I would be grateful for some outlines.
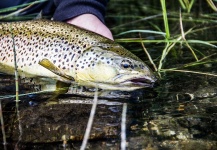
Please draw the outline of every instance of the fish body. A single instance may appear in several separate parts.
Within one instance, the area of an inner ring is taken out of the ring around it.
[[[68,83],[75,83],[82,86],[93,87],[109,90],[118,90],[129,91],[141,88],[152,86],[156,79],[153,73],[146,64],[133,54],[118,44],[111,40],[102,36],[87,30],[65,23],[47,20],[33,20],[33,21],[2,23],[0,25],[0,72],[10,74],[14,74],[14,49],[16,52],[16,62],[19,75],[27,77],[45,77],[52,78],[56,80]]]

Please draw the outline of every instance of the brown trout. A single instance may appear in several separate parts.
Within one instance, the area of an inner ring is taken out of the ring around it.
[[[34,21],[29,21],[5,23],[0,23],[0,72],[8,74],[14,74],[14,56],[13,47],[15,48],[16,54],[17,69],[20,76],[31,77],[46,77],[67,83],[76,83],[77,85],[89,87],[96,87],[107,90],[118,90],[129,91],[146,87],[151,87],[156,80],[154,75],[147,65],[136,56],[115,42],[102,36],[87,30],[65,23],[47,20],[32,20]]]

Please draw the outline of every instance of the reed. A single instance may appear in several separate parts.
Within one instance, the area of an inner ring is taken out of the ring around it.
[[[93,122],[95,114],[98,101],[98,89],[96,85],[96,90],[94,94],[94,97],[92,106],[89,119],[87,125],[84,136],[80,150],[84,150],[86,149],[88,140],[90,136],[90,134],[92,127]]]
[[[178,68],[180,72],[186,68],[190,67],[187,64],[194,64],[194,67],[208,63],[216,64],[213,58],[215,56],[210,57],[210,61],[202,59],[205,58],[217,48],[215,39],[209,38],[203,38],[200,34],[208,33],[212,30],[216,30],[216,25],[212,23],[217,19],[215,15],[204,10],[204,12],[199,14],[199,16],[195,17],[194,14],[195,7],[206,8],[199,6],[198,2],[194,0],[179,0],[179,7],[183,9],[179,11],[173,9],[166,7],[173,4],[166,3],[168,2],[164,0],[161,0],[160,3],[151,2],[147,2],[146,5],[141,6],[144,13],[147,17],[141,17],[141,19],[136,19],[140,17],[136,15],[135,19],[128,22],[121,23],[114,27],[110,29],[114,30],[118,30],[118,28],[124,28],[129,30],[122,31],[118,33],[116,41],[122,43],[130,43],[130,45],[135,45],[138,43],[142,43],[142,49],[146,48],[145,53],[153,67],[156,72],[161,76],[161,74],[171,70],[170,69],[174,70],[174,63],[171,61],[175,61],[176,57],[182,58],[179,54],[172,58],[173,53],[177,51],[181,47],[185,47],[186,50],[180,50],[187,54],[189,58],[192,58],[196,61],[186,61],[186,64],[180,65],[185,68]],[[207,0],[207,3],[203,2],[204,3],[199,5],[206,5],[211,9],[211,8],[215,11],[215,6],[213,0]],[[149,53],[152,45],[157,49],[156,53],[153,56],[153,53]],[[185,71],[189,73],[193,72],[200,74],[204,74],[202,70],[198,71],[190,70],[192,71]],[[205,50],[198,48],[198,45],[200,45],[206,49],[210,49],[209,52]],[[154,37],[151,39],[144,38],[144,35]],[[174,26],[177,26],[178,30],[173,30]],[[143,52],[138,50],[136,52],[141,54]],[[211,73],[209,74],[215,76],[216,74]],[[158,15],[162,11],[162,16]],[[123,7],[118,10],[122,11]],[[153,8],[153,4],[157,6]],[[161,10],[155,8],[160,8],[161,6]],[[184,59],[179,61],[185,61]],[[208,26],[205,24],[210,24]],[[146,14],[150,14],[149,16]]]

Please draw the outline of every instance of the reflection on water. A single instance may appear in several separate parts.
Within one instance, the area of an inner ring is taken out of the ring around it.
[[[163,83],[156,87],[155,91],[148,90],[149,95],[146,95],[147,90],[141,90],[131,94],[131,98],[114,100],[112,99],[99,98],[93,125],[90,136],[90,140],[87,146],[90,149],[116,149],[120,148],[121,138],[121,119],[123,103],[127,103],[126,129],[127,141],[127,147],[130,149],[192,149],[193,147],[199,149],[214,149],[217,145],[216,138],[217,140],[217,108],[217,93],[212,93],[211,97],[201,97],[202,94],[208,95],[210,91],[216,92],[216,86],[205,92],[203,88],[201,95],[196,95],[200,89],[192,89],[191,85],[187,86],[181,81],[176,80],[176,84],[185,85],[185,89],[176,91],[176,85],[171,82],[169,86]],[[16,116],[14,98],[10,98],[2,100],[5,128],[7,140],[7,147],[10,148],[14,146],[18,140],[20,135],[19,125],[21,125],[22,133],[21,140],[19,143],[19,149],[42,149],[46,148],[50,149],[63,148],[63,139],[67,140],[67,149],[79,149],[85,131],[91,108],[93,102],[93,98],[76,97],[69,94],[60,97],[58,103],[49,105],[43,95],[36,94],[29,97],[23,97],[19,104],[19,111],[20,119]],[[13,94],[8,91],[1,88],[1,95],[6,94]],[[8,82],[4,82],[5,88],[12,86],[13,82]],[[6,80],[7,75],[3,80],[9,81],[10,78]]]

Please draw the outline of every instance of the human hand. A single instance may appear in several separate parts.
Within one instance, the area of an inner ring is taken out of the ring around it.
[[[83,14],[79,16],[78,16],[67,21],[67,23],[75,25],[86,29],[99,34],[108,38],[112,40],[113,40],[113,37],[111,31],[98,19],[95,15],[91,14]]]

